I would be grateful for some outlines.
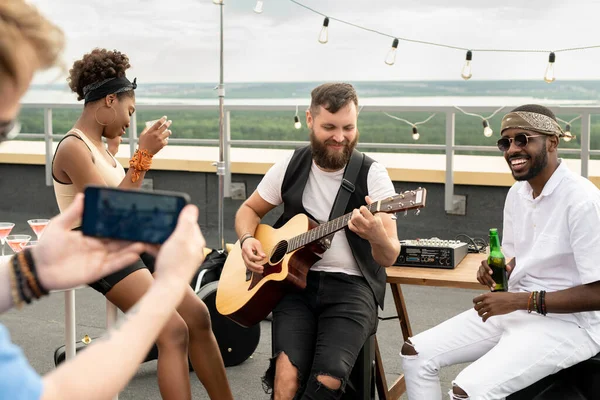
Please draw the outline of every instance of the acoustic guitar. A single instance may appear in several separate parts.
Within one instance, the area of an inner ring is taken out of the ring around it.
[[[218,312],[245,327],[250,327],[263,320],[273,309],[285,293],[291,290],[303,290],[306,286],[306,276],[312,265],[320,259],[320,255],[328,249],[332,235],[347,226],[353,213],[349,213],[320,225],[304,214],[298,214],[277,230],[266,224],[259,224],[254,235],[261,244],[266,256],[263,262],[264,270],[261,274],[248,271],[242,258],[242,251],[238,240],[228,255],[218,285],[216,297],[216,307]],[[418,213],[426,204],[426,189],[418,188],[378,201],[366,206],[371,213],[394,213],[416,209]]]

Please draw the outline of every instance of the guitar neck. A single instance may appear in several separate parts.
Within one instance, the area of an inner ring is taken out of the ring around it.
[[[308,244],[322,239],[346,227],[352,216],[352,212],[351,212],[320,225],[319,226],[304,233],[291,238],[288,242],[288,252],[291,252]],[[374,202],[373,204],[366,206],[370,212],[376,211],[375,204]]]

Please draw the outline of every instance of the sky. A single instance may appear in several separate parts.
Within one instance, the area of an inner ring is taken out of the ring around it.
[[[391,36],[438,43],[472,49],[540,49],[548,52],[524,53],[473,52],[473,80],[542,80],[548,62],[549,50],[599,45],[598,24],[600,1],[518,0],[297,0],[303,4],[329,16],[383,32]],[[264,0],[264,11],[259,14],[253,12],[256,0],[224,0],[224,66],[225,82],[272,82],[341,80],[356,81],[397,81],[460,80],[466,51],[400,41],[394,66],[383,62],[392,44],[392,38],[358,29],[334,20],[329,21],[329,43],[322,44],[317,41],[324,18],[288,0]],[[139,82],[219,82],[220,7],[207,0],[29,0],[65,31],[68,43],[64,57],[67,67],[95,47],[116,49],[128,54],[132,66],[127,76],[136,76]],[[583,80],[600,78],[600,48],[556,53],[555,73],[557,80]],[[33,83],[60,82],[56,70],[37,74]]]

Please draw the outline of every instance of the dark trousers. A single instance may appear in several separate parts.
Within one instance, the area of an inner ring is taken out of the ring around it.
[[[305,290],[288,294],[283,298],[273,311],[272,342],[274,356],[263,379],[263,384],[267,393],[273,388],[276,359],[283,351],[298,370],[300,388],[294,399],[341,399],[350,373],[360,351],[368,337],[375,333],[378,321],[376,300],[373,293],[364,278],[347,274],[310,271],[307,277],[307,286]],[[332,390],[320,383],[316,377],[320,375],[330,376],[340,380],[342,386],[337,390]]]

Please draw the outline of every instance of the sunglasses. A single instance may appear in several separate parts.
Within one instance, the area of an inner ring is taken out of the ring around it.
[[[527,146],[529,139],[542,136],[548,136],[546,135],[528,135],[524,133],[519,133],[514,136],[514,138],[503,137],[497,141],[497,146],[500,151],[504,152],[508,151],[513,141],[515,145],[519,148],[523,148]]]
[[[13,139],[20,133],[21,128],[21,124],[15,120],[9,121],[0,121],[0,142]]]

